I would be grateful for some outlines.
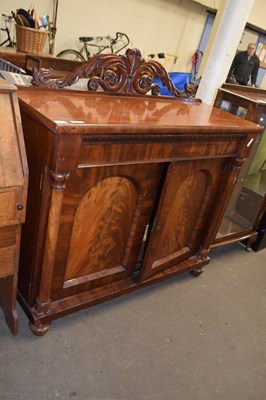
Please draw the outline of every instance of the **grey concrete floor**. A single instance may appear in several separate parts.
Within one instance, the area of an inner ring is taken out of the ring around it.
[[[50,399],[97,400],[266,400],[266,250],[255,253],[247,253],[239,244],[212,251],[212,261],[200,277],[194,278],[188,273],[112,301],[53,322],[50,332],[42,338],[37,338],[30,333],[26,316],[18,306],[20,320],[19,333],[15,338],[9,332],[0,313],[0,400],[46,400]]]

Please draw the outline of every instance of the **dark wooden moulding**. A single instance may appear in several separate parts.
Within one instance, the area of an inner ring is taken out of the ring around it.
[[[258,126],[195,100],[190,86],[184,93],[175,89],[162,66],[154,61],[145,63],[137,49],[129,49],[125,56],[99,55],[61,81],[51,79],[48,71],[34,71],[34,85],[48,87],[20,88],[19,96],[30,174],[26,225],[23,229],[19,281],[19,301],[29,317],[32,332],[41,336],[48,331],[52,320],[187,271],[198,276],[209,262],[209,249],[222,218],[229,197],[244,160],[252,148],[246,145],[262,130]],[[177,97],[143,96],[149,90],[158,93],[158,88],[153,89],[152,78],[158,75]],[[89,77],[88,87],[90,92],[54,89],[76,82],[80,77]],[[98,86],[109,93],[95,92]]]

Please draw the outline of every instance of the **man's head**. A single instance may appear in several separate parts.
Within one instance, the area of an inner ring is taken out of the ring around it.
[[[254,43],[249,43],[247,49],[248,56],[253,56],[255,54],[256,48],[256,44]]]

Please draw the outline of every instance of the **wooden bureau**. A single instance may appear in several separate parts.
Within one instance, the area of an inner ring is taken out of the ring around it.
[[[57,87],[77,82],[78,76],[90,76],[88,87],[95,90],[99,85],[113,92],[135,94],[123,95],[42,88],[20,88],[19,99],[30,174],[26,222],[23,228],[19,278],[19,300],[29,318],[32,331],[39,336],[48,332],[52,320],[187,271],[199,276],[209,261],[209,249],[218,229],[231,193],[245,157],[249,156],[261,127],[195,100],[140,95],[152,87],[151,73],[159,75],[172,91],[182,96],[172,87],[162,66],[153,61],[145,63],[137,49],[129,49],[125,56],[99,55],[63,81],[50,79],[46,71],[34,72],[35,85]]]
[[[5,81],[0,78],[0,121],[1,125],[0,130],[0,305],[4,312],[7,323],[13,334],[17,333],[18,325],[18,321],[16,309],[16,298],[17,284],[18,264],[21,224],[25,221],[26,199],[28,176],[27,165],[19,110],[17,96],[17,89]]]

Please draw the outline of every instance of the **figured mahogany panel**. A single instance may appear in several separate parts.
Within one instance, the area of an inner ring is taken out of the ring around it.
[[[196,219],[199,214],[206,191],[208,176],[208,171],[196,171],[190,175],[173,191],[166,196],[164,208],[162,211],[161,217],[165,221],[162,227],[157,223],[156,231],[160,231],[160,245],[157,250],[157,257],[161,259],[177,249],[181,249],[190,244],[193,240],[192,234]],[[174,174],[170,177],[174,180]]]
[[[136,206],[137,196],[136,186],[126,178],[120,177],[110,177],[100,182],[94,187],[87,192],[81,201],[76,212],[73,228],[66,271],[66,280],[94,273],[119,266],[122,264],[125,247]]]
[[[124,279],[134,274],[136,264],[142,241],[157,189],[161,174],[161,165],[156,163],[143,165],[139,164],[110,166],[97,168],[81,168],[71,173],[64,192],[59,231],[59,236],[56,250],[52,294],[52,299],[54,300]]]
[[[160,272],[165,269],[173,266],[185,259],[195,254],[196,249],[200,247],[201,236],[207,223],[207,215],[211,210],[219,184],[221,174],[225,164],[225,159],[213,159],[211,160],[206,160],[184,161],[170,164],[166,180],[167,183],[164,188],[161,198],[158,211],[152,229],[144,261],[140,275],[140,280],[144,280],[155,274]]]

